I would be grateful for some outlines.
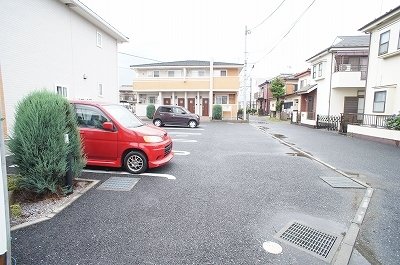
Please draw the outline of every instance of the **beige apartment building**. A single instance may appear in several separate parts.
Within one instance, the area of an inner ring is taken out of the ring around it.
[[[240,79],[239,77],[243,64],[233,63],[188,60],[186,61],[180,61],[135,65],[130,66],[137,73],[133,83],[133,91],[137,94],[135,106],[135,111],[138,116],[145,116],[147,105],[152,104],[157,105],[178,105],[186,108],[193,113],[211,118],[213,105],[222,105],[224,119],[231,119],[236,118],[238,107],[238,97],[240,85]]]

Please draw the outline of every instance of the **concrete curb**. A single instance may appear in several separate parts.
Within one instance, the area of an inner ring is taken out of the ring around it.
[[[48,220],[52,218],[71,204],[81,196],[101,181],[99,180],[86,179],[80,178],[76,178],[75,180],[91,182],[91,183],[87,185],[84,189],[78,192],[72,194],[72,196],[67,200],[59,207],[52,212],[41,218],[31,221],[27,222],[17,225],[11,227],[11,231],[14,231],[35,224]]]
[[[312,155],[309,154],[287,142],[275,136],[268,132],[261,130],[254,125],[252,126],[269,135],[274,139],[298,152],[307,157],[323,165],[348,178],[356,182],[365,187],[366,187],[366,191],[359,207],[354,218],[351,223],[342,242],[338,251],[333,259],[332,264],[337,265],[346,265],[349,263],[356,240],[363,220],[367,211],[374,189],[367,184],[361,181],[351,177],[349,175],[342,171]]]

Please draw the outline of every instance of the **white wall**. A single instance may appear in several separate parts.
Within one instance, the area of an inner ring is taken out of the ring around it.
[[[17,103],[32,90],[45,88],[54,92],[56,84],[68,87],[69,99],[83,98],[103,101],[118,102],[117,41],[101,31],[103,39],[102,49],[96,46],[96,34],[97,28],[60,2],[53,0],[35,0],[31,1],[17,0],[2,0],[0,11],[0,61],[2,69],[5,103],[8,131],[12,128],[14,121],[14,110]],[[98,83],[103,83],[103,98],[98,95]],[[82,78],[85,73],[88,79]]]
[[[331,96],[331,104],[330,115],[339,115],[339,114],[344,112],[344,103],[345,97],[357,97],[357,91],[362,89],[354,88],[335,88],[337,89],[332,89]]]
[[[369,59],[365,108],[365,113],[370,114],[385,115],[398,114],[400,110],[400,76],[399,72],[400,66],[400,52],[397,48],[399,39],[400,21],[398,20],[394,23],[374,31],[373,32],[371,38],[371,43]],[[374,91],[387,91],[386,104],[384,113],[374,113],[373,110]],[[388,30],[390,30],[390,38],[388,51],[388,55],[392,54],[394,56],[378,56],[379,43],[380,39],[380,34]]]
[[[311,79],[312,77],[313,65],[323,61],[323,66],[322,77],[318,77],[318,67],[317,70],[317,77],[313,81],[318,84],[317,94],[316,113],[320,115],[328,115],[329,104],[330,90],[331,67],[332,61],[332,54],[328,53],[322,57],[311,62],[310,69],[311,67]]]

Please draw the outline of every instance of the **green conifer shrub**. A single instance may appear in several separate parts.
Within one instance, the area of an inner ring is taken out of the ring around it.
[[[222,120],[222,106],[220,105],[215,105],[213,106],[213,110],[212,114],[213,112],[212,118],[215,120]]]
[[[56,94],[45,90],[33,92],[19,102],[16,108],[15,122],[12,134],[9,144],[10,151],[14,154],[14,163],[18,165],[18,172],[20,176],[17,183],[20,190],[27,190],[37,194],[53,193],[57,193],[64,189],[65,176],[67,171],[67,157],[70,153],[72,157],[72,165],[71,167],[74,177],[78,177],[84,166],[86,161],[84,156],[75,113],[72,107],[66,99]],[[65,134],[69,134],[69,143],[66,143]]]
[[[151,104],[147,106],[146,109],[146,114],[147,118],[152,119],[153,119],[153,118],[155,111],[155,106],[152,104]]]

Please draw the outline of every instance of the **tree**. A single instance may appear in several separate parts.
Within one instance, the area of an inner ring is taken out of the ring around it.
[[[277,77],[273,79],[271,83],[271,92],[273,96],[276,100],[276,111],[281,111],[282,103],[280,102],[280,98],[285,95],[285,91],[284,86],[285,88],[285,84],[284,80],[278,77]]]
[[[65,176],[68,169],[67,157],[71,155],[72,159],[71,168],[74,178],[79,176],[86,162],[81,145],[81,141],[77,125],[76,115],[72,107],[66,99],[56,94],[44,90],[33,92],[24,98],[17,106],[13,134],[10,138],[9,146],[10,150],[14,155],[14,161],[18,166],[18,171],[20,175],[17,183],[18,189],[30,191],[37,194],[56,193],[64,189]],[[65,141],[67,133],[69,141]]]

